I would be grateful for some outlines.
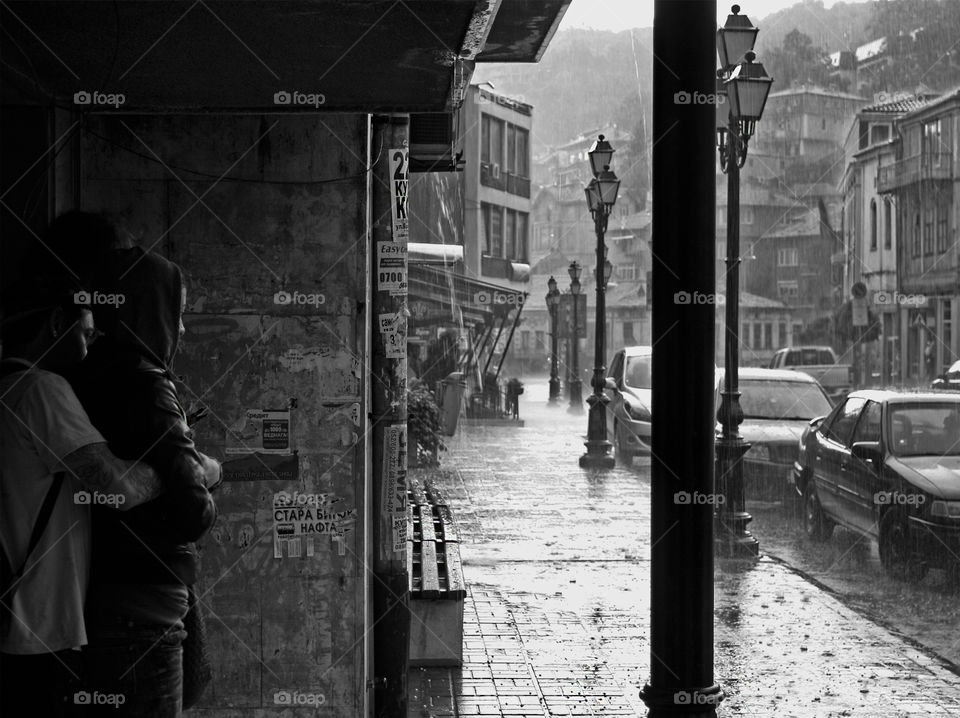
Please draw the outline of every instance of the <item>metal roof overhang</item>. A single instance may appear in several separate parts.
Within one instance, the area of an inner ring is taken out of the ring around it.
[[[273,0],[266,2],[211,0],[196,3],[189,0],[56,0],[24,2],[13,0],[0,4],[0,21],[6,32],[0,51],[3,80],[0,97],[6,103],[52,101],[71,106],[76,92],[124,94],[120,107],[76,107],[114,112],[428,112],[450,111],[458,107],[479,56],[491,61],[536,61],[542,54],[570,0]],[[302,103],[281,101],[297,92],[308,98]]]
[[[465,325],[476,324],[490,324],[497,321],[505,321],[516,307],[518,317],[528,293],[522,291],[485,282],[472,278],[446,267],[410,262],[408,272],[408,293],[411,302],[418,301],[426,302],[430,309],[428,316],[438,321],[454,322],[459,319],[458,308]]]

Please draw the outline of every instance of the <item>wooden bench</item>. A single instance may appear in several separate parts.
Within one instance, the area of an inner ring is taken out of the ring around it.
[[[414,482],[408,494],[408,536],[407,547],[411,618],[410,635],[410,666],[454,666],[462,666],[463,613],[466,585],[463,576],[459,547],[459,536],[449,508],[438,492],[423,489]]]

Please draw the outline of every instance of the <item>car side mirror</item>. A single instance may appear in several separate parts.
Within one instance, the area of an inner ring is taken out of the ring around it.
[[[881,456],[880,446],[880,442],[874,441],[861,441],[853,443],[851,450],[853,456],[865,462],[879,465]]]
[[[615,380],[611,377],[606,377],[605,382],[605,389],[615,390],[618,388]]]

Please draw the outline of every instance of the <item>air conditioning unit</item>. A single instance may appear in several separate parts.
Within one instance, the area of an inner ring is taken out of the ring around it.
[[[493,164],[491,168],[491,174],[492,178],[496,179],[500,179],[500,164]]]

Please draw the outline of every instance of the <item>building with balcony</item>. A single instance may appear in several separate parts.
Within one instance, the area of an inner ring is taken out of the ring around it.
[[[896,296],[898,275],[897,256],[899,244],[896,201],[891,190],[917,180],[920,162],[897,160],[896,122],[906,114],[922,107],[928,99],[912,95],[891,101],[875,104],[861,109],[850,127],[845,144],[845,169],[839,188],[843,197],[843,211],[839,230],[845,246],[843,297],[849,298],[853,285],[859,282],[866,286],[873,310],[881,324],[879,341],[866,343],[860,355],[863,364],[857,374],[871,383],[890,385],[900,383],[900,313],[897,304],[887,299]]]
[[[896,265],[899,272],[896,291],[891,297],[899,317],[899,334],[901,373],[904,383],[926,384],[956,359],[960,345],[953,327],[953,318],[959,310],[957,228],[958,217],[957,164],[957,136],[960,125],[960,91],[953,91],[938,98],[925,101],[901,115],[894,121],[893,144],[895,155],[889,164],[880,167],[877,177],[877,192],[892,203],[899,242],[896,247]],[[881,226],[886,209],[879,213]]]

